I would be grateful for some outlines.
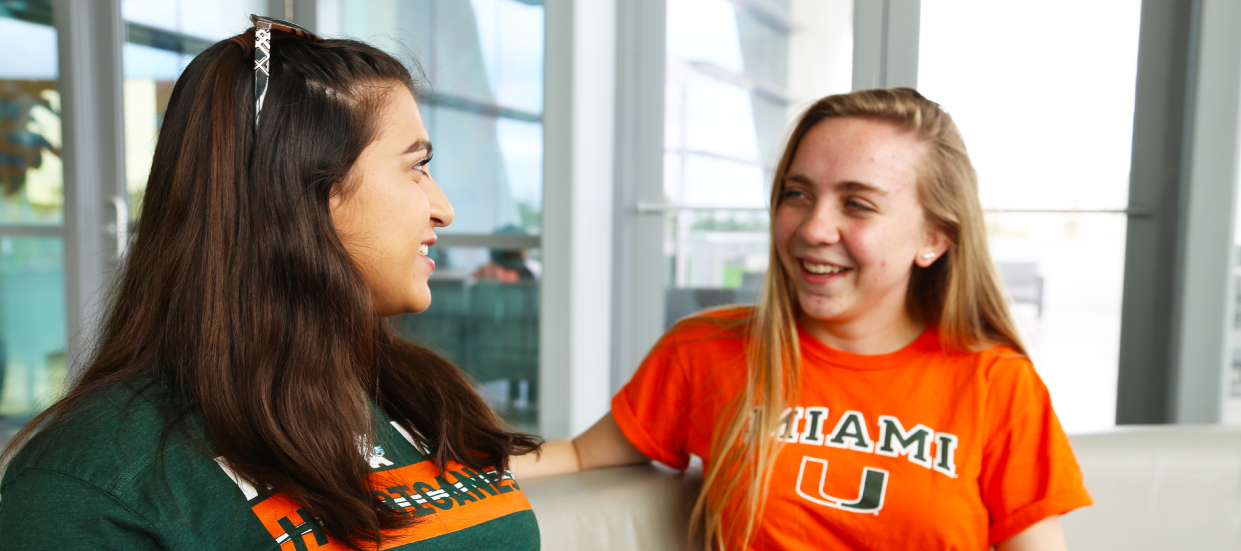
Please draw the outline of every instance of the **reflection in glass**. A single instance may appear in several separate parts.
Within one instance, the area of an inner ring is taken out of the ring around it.
[[[63,240],[56,237],[18,237],[0,236],[0,442],[6,441],[33,414],[52,403],[63,391],[66,372],[66,330],[64,289]]]
[[[418,106],[435,148],[435,160],[427,167],[454,207],[454,223],[436,233],[486,235],[540,235],[543,199],[543,67],[544,9],[540,2],[521,0],[412,0],[397,2],[374,0],[319,1],[317,31],[326,36],[362,39],[398,56],[415,55],[427,78]],[[430,282],[433,298],[431,307],[423,313],[401,316],[393,320],[404,334],[445,354],[474,378],[480,391],[503,417],[519,430],[538,432],[538,342],[540,277],[539,251],[436,246],[430,252],[438,267]]]
[[[318,19],[323,34],[366,40],[394,54],[415,56],[428,78],[420,103],[421,113],[436,150],[436,160],[428,167],[456,209],[456,221],[442,233],[488,234],[514,225],[530,236],[541,233],[542,189],[543,8],[539,3],[514,0],[420,0],[393,3],[374,0],[343,0],[319,5]]]
[[[497,249],[432,247],[432,257],[437,263],[437,270],[428,283],[432,293],[432,305],[422,313],[399,316],[394,321],[403,334],[443,354],[467,372],[476,381],[476,386],[496,411],[518,430],[537,433],[539,310],[541,265],[538,261],[538,250],[501,250]]]
[[[758,79],[771,85],[783,88],[787,80],[789,40],[789,29],[768,19],[757,17],[755,11],[743,9],[736,12],[736,20],[737,34],[740,39],[741,51],[749,74]]]
[[[261,0],[224,0],[208,3],[191,0],[122,0],[122,18],[127,24],[127,42],[123,47],[125,140],[127,189],[129,196],[131,220],[138,218],[154,151],[156,139],[175,82],[194,56],[213,43],[243,31],[250,26],[249,15],[268,13],[268,2]]]
[[[788,3],[764,5],[717,0],[668,0],[664,189],[666,202],[692,208],[670,212],[666,217],[664,252],[666,260],[665,325],[704,308],[757,301],[767,267],[769,246],[767,198],[781,133],[790,104],[788,89],[789,42]]]
[[[32,1],[7,4],[0,8],[0,64],[0,224],[61,225],[63,218],[63,167],[61,156],[60,96],[57,85],[58,72],[56,31],[51,25],[51,1]]]
[[[1078,432],[1114,426],[1126,223],[1124,214],[1033,214],[1007,213],[987,215],[988,233],[992,255],[1010,296],[1012,311],[1035,366],[1051,392],[1057,412],[1067,430]]]
[[[667,327],[682,317],[704,309],[727,304],[756,303],[759,297],[769,260],[769,223],[766,211],[680,211],[667,215],[664,250],[669,252],[668,277],[666,293],[665,323]]]
[[[443,229],[443,233],[489,234],[505,227],[521,227],[524,233],[537,234],[541,218],[541,191],[542,187],[541,152],[542,124],[517,121],[502,121],[494,117],[434,104],[422,106],[423,117],[435,149],[435,159],[428,168],[454,207],[455,214],[453,225]],[[507,163],[508,153],[514,150],[516,163]],[[525,157],[522,150],[533,155]]]
[[[1140,12],[1140,2],[1105,0],[1086,3],[1058,0],[1029,4],[965,0],[925,3],[922,8],[918,89],[947,108],[962,132],[978,174],[983,209],[1123,209],[1127,206]],[[1037,369],[1047,383],[1060,418],[1069,432],[1114,426],[1123,262],[1126,220],[1124,215],[994,214],[988,217],[993,255],[1007,283]]]
[[[202,39],[209,43],[240,33],[251,26],[249,19],[250,14],[268,14],[270,3],[264,0],[215,0],[208,2],[197,0],[121,0],[122,17],[126,22],[144,27],[167,31],[183,36]]]

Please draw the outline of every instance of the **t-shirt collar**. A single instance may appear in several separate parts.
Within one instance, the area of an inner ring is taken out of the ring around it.
[[[825,363],[850,369],[869,370],[878,370],[906,366],[921,358],[925,359],[925,354],[941,350],[937,329],[933,324],[928,326],[919,337],[901,349],[887,354],[869,355],[855,354],[834,349],[813,337],[799,322],[798,330],[801,352],[804,360]]]

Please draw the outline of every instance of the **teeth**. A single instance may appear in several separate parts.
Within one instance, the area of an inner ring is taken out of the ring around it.
[[[808,271],[815,274],[834,274],[845,270],[845,267],[828,264],[816,264],[803,260],[803,267]]]
[[[419,254],[425,256],[429,254],[429,245],[423,244],[421,244],[419,250]]]

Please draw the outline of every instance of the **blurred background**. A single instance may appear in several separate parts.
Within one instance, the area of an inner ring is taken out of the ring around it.
[[[426,77],[420,109],[437,151],[431,170],[456,209],[456,222],[440,232],[430,310],[392,320],[403,333],[443,352],[473,376],[481,392],[515,427],[553,437],[575,434],[593,424],[663,330],[679,318],[709,306],[755,302],[767,269],[769,181],[790,122],[809,102],[824,95],[882,86],[912,86],[947,108],[961,129],[978,172],[991,249],[1033,360],[1069,433],[1135,423],[1241,423],[1241,376],[1237,201],[1239,79],[1206,68],[1241,64],[1241,53],[1202,33],[1198,2],[1107,0],[1016,3],[981,0],[255,0],[0,0],[0,437],[1,441],[59,395],[88,350],[101,298],[136,220],[164,111],[178,74],[199,51],[248,27],[251,12],[290,19],[324,36],[362,39],[419,65]]]

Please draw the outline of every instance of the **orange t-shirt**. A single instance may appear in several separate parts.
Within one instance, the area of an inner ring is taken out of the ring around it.
[[[1016,535],[1041,520],[1092,503],[1069,444],[1052,409],[1049,394],[1028,359],[1005,346],[971,354],[944,350],[933,327],[903,349],[890,354],[867,356],[833,350],[799,329],[803,369],[797,407],[790,411],[780,436],[785,442],[776,460],[765,509],[750,544],[752,549],[986,549]],[[748,308],[708,314],[723,323],[692,321],[678,324],[657,344],[629,383],[612,399],[613,414],[622,432],[643,453],[676,469],[686,469],[692,453],[709,463],[711,438],[730,400],[742,390],[745,379],[744,326],[732,323],[752,313]]]

